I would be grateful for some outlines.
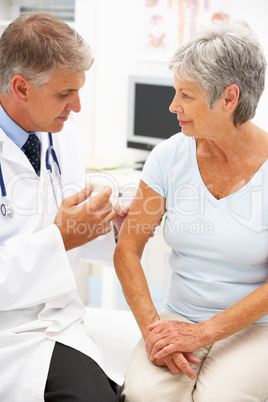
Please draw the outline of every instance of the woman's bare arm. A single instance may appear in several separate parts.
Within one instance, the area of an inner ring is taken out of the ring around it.
[[[145,245],[150,237],[151,233],[161,220],[165,211],[165,199],[141,181],[136,196],[130,205],[128,214],[124,221],[118,241],[114,256],[114,263],[117,275],[121,283],[122,289],[126,299],[133,313],[141,331],[143,337],[146,339],[148,332],[147,326],[159,320],[159,316],[153,304],[146,279],[140,261]]]

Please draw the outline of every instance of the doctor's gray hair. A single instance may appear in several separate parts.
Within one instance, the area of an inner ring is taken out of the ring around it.
[[[34,13],[19,17],[10,24],[3,33],[0,39],[0,92],[5,95],[11,95],[11,84],[12,78],[16,75],[22,75],[34,85],[39,90],[48,82],[52,75],[58,68],[68,72],[85,72],[90,68],[93,62],[93,57],[90,47],[82,37],[66,23],[47,13]]]
[[[228,22],[230,23],[214,22],[209,26],[199,30],[189,42],[179,47],[170,62],[169,66],[179,78],[189,81],[194,81],[208,93],[207,103],[209,108],[213,109],[213,103],[222,95],[225,88],[232,84],[237,84],[240,90],[238,105],[233,114],[233,122],[236,127],[254,117],[259,100],[264,90],[265,82],[266,60],[261,46],[256,36],[252,31],[247,23],[242,21]]]

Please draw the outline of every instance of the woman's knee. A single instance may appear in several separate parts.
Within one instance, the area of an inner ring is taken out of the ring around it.
[[[128,381],[127,379],[121,389],[120,394],[120,402],[148,402],[152,400],[156,401],[158,399],[151,399],[147,397],[152,394],[151,389],[151,385],[149,382],[145,382],[139,383],[141,382],[131,379]]]

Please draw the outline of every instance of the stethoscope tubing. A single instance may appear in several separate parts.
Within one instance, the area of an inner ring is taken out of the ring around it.
[[[1,163],[0,164],[0,182],[2,197],[6,197],[7,195],[6,189],[4,181],[2,172]]]
[[[46,169],[50,171],[52,174],[52,166],[50,162],[49,158],[50,152],[52,156],[52,158],[56,164],[58,168],[59,174],[61,177],[61,171],[60,167],[55,150],[53,144],[52,134],[49,131],[48,135],[49,141],[49,146],[46,152]]]

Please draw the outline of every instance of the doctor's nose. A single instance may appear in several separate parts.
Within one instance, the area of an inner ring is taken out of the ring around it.
[[[74,112],[77,113],[81,111],[81,107],[80,96],[78,95],[74,97],[71,102],[70,101],[66,107],[66,109]]]

